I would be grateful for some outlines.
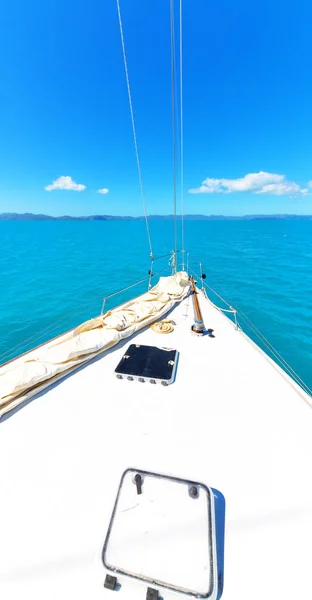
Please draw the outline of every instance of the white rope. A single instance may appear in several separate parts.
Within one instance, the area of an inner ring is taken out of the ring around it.
[[[176,144],[175,121],[175,45],[174,22],[174,7],[173,0],[170,0],[170,21],[171,43],[171,80],[172,88],[171,92],[172,96],[172,131],[173,153],[173,168],[174,200],[174,248],[175,256],[177,256],[177,202],[176,198],[177,176],[176,172],[177,170],[177,157]]]
[[[120,8],[120,4],[119,0],[116,0],[118,13],[119,24],[123,56],[128,95],[132,126],[135,151],[137,163],[138,173],[140,185],[142,201],[145,219],[148,240],[150,253],[150,257],[153,258],[153,254],[152,245],[147,213],[145,194],[143,184],[140,162],[139,157],[137,140],[135,124],[132,101],[129,76],[127,62],[125,46],[123,32],[122,21]]]
[[[181,235],[182,257],[182,269],[184,272],[185,260],[184,256],[185,252],[184,214],[184,156],[183,133],[183,43],[182,12],[182,0],[180,0],[180,158],[181,180]]]

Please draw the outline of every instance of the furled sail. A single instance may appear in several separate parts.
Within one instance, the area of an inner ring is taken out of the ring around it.
[[[173,307],[175,303],[181,301],[189,292],[187,273],[179,272],[174,275],[167,277],[161,277],[157,285],[143,295],[91,320],[86,321],[76,328],[4,365],[0,370],[0,417],[57,380],[116,344],[123,339],[129,337],[142,328],[163,316]]]

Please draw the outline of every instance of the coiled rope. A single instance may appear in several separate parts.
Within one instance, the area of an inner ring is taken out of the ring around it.
[[[172,322],[172,321],[167,320],[163,320],[163,321],[156,322],[151,325],[151,329],[155,332],[161,334],[167,334],[171,333],[174,329]]]

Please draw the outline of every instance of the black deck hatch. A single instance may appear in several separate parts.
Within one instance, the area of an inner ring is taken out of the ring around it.
[[[141,382],[160,383],[164,385],[168,385],[174,381],[178,358],[178,353],[176,349],[161,348],[152,346],[131,344],[128,348],[115,370],[116,375],[120,379],[125,378],[129,380],[137,380]]]

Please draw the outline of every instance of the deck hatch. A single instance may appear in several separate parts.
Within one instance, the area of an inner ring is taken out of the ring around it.
[[[131,344],[128,348],[115,370],[116,376],[120,379],[125,378],[131,381],[136,380],[141,382],[160,383],[167,385],[174,381],[178,357],[178,353],[175,349],[161,348],[152,346]]]
[[[216,598],[216,563],[214,539],[213,499],[211,490],[203,484],[146,472],[129,469],[123,474],[103,551],[103,563],[108,570],[140,580],[149,586],[159,586],[197,597]],[[137,488],[138,474],[141,479],[141,494]]]

